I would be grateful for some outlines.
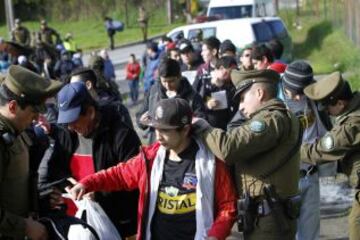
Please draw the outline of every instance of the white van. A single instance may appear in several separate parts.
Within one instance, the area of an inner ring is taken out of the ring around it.
[[[239,51],[247,45],[254,43],[265,43],[275,38],[280,40],[284,46],[284,53],[282,59],[289,62],[292,58],[292,40],[282,20],[278,17],[266,17],[264,18],[246,18],[226,20],[215,21],[189,25],[178,27],[169,32],[167,36],[174,40],[182,36],[187,39],[191,40],[200,36],[203,39],[213,36],[217,37],[221,41],[228,39],[232,41]]]
[[[275,16],[275,12],[273,2],[272,0],[211,0],[209,4],[207,13],[207,17],[214,17],[218,19],[233,19],[237,18],[258,17]]]

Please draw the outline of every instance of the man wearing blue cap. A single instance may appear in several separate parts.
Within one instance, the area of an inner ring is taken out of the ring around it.
[[[42,159],[39,182],[43,185],[63,178],[72,176],[78,181],[88,175],[109,167],[116,165],[121,160],[125,161],[138,153],[140,141],[134,130],[129,127],[120,120],[117,112],[112,105],[103,106],[99,106],[89,93],[84,83],[80,82],[76,82],[65,85],[58,95],[58,105],[59,109],[58,124],[66,124],[67,128],[58,126],[51,129],[50,135],[54,138],[55,142],[54,148],[49,157]],[[137,192],[117,192],[111,193],[96,192],[94,197],[100,204],[119,231],[123,238],[134,235],[136,231],[137,197]]]

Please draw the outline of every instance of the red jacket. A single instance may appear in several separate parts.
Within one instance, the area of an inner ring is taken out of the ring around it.
[[[126,79],[129,80],[134,80],[138,78],[140,78],[139,77],[141,70],[140,64],[137,62],[133,62],[135,63],[128,63],[126,67]]]
[[[132,190],[139,189],[140,193],[138,207],[138,221],[137,240],[143,239],[146,228],[150,185],[149,184],[151,169],[153,162],[160,144],[156,143],[150,146],[141,148],[141,153],[125,163],[121,163],[106,170],[103,170],[87,177],[80,182],[85,185],[87,191],[107,191]],[[236,194],[232,181],[225,165],[222,161],[216,159],[215,198],[214,221],[211,228],[208,232],[208,236],[213,236],[220,240],[225,239],[230,233],[236,217],[236,210],[235,206],[236,200]]]

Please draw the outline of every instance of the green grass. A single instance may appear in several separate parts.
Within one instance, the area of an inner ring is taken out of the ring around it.
[[[281,15],[287,25],[293,40],[294,48],[294,59],[307,59],[313,67],[315,74],[324,74],[338,71],[350,73],[349,76],[349,80],[354,89],[360,89],[360,84],[358,80],[360,76],[360,70],[358,70],[358,65],[360,62],[360,49],[355,46],[348,38],[345,34],[343,29],[339,28],[333,27],[330,21],[327,21],[322,18],[317,18],[309,15],[300,18],[302,29],[296,29],[293,24],[295,17],[293,13],[286,12],[282,12]]]
[[[106,31],[104,25],[102,21],[92,20],[81,20],[83,21],[71,22],[49,22],[49,26],[55,29],[60,33],[63,38],[68,31],[74,34],[74,38],[78,45],[78,47],[86,51],[87,50],[97,49],[101,48],[108,47],[108,39]],[[143,39],[142,38],[142,34],[140,28],[133,26],[135,27],[127,28],[125,25],[125,30],[122,32],[117,32],[115,35],[115,45],[119,45]],[[183,23],[176,23],[171,25],[161,24],[150,24],[148,31],[148,37],[154,36],[160,34],[166,33],[172,29],[182,24]],[[27,27],[31,31],[39,31],[39,22],[24,22],[23,25]],[[4,25],[0,27],[0,36],[4,36],[4,39],[8,39],[7,29]]]

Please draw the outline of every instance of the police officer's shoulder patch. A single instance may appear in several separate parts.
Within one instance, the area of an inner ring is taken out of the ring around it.
[[[250,124],[250,129],[252,132],[259,133],[263,132],[266,128],[266,125],[264,121],[258,120],[253,120]]]
[[[326,150],[330,150],[334,148],[335,146],[335,142],[333,136],[329,134],[328,134],[323,137],[322,136],[321,143],[320,141],[322,147]]]

